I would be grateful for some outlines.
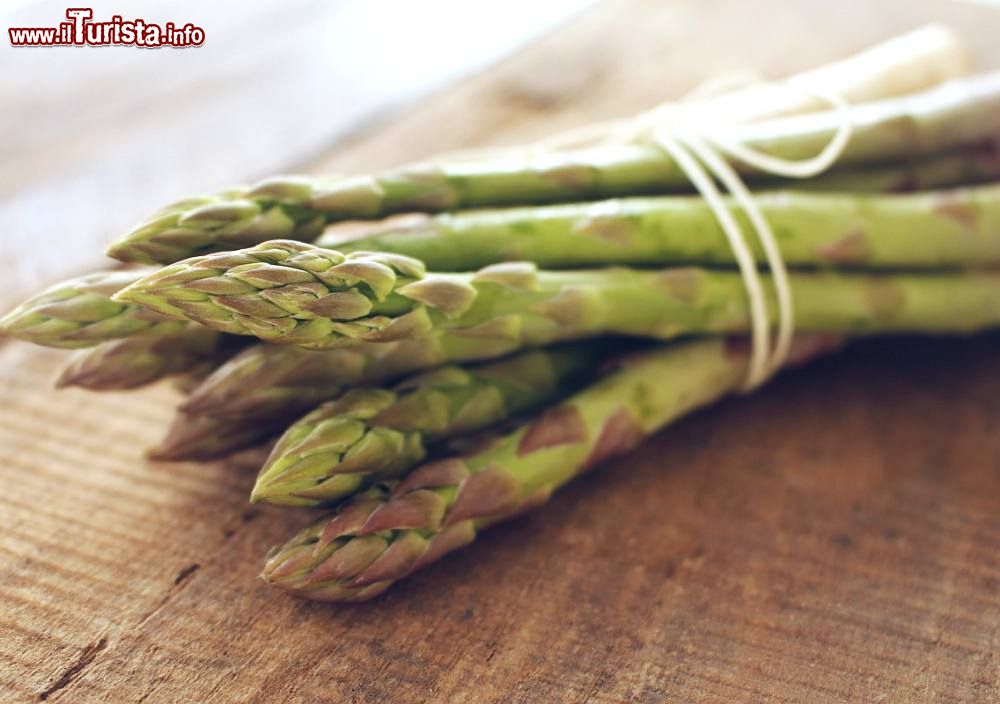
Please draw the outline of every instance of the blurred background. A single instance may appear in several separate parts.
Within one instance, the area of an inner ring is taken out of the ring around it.
[[[147,0],[86,3],[97,22],[117,15],[160,23],[192,23],[206,30],[204,46],[186,49],[117,47],[10,47],[8,27],[50,27],[66,20],[66,1],[0,0],[4,36],[0,53],[0,257],[39,241],[59,247],[50,257],[32,257],[29,265],[17,269],[12,285],[21,291],[94,264],[100,247],[161,206],[183,196],[277,173],[306,169],[331,145],[380,123],[408,103],[496,61],[592,4],[592,0],[506,0],[502,3],[455,0],[225,0],[212,2]]]

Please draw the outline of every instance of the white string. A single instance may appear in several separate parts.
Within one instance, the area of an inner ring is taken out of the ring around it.
[[[726,235],[742,276],[750,307],[752,352],[748,374],[745,385],[748,389],[760,384],[767,375],[769,362],[772,358],[769,333],[769,313],[761,279],[753,254],[743,235],[742,230],[725,204],[715,183],[703,166],[681,139],[666,133],[665,129],[657,132],[656,141],[674,160],[708,204]],[[697,139],[690,135],[686,140],[689,145]]]
[[[695,153],[717,177],[745,212],[764,250],[775,291],[778,310],[778,326],[773,351],[769,355],[764,351],[753,361],[744,387],[748,390],[752,390],[763,383],[784,364],[790,348],[794,331],[794,305],[785,262],[772,230],[753,196],[732,167],[704,142],[693,136],[686,141]],[[754,332],[769,341],[764,350],[770,350],[769,337],[770,333],[769,318],[761,292],[763,322],[754,325]],[[749,248],[740,231],[741,245]],[[755,275],[759,272],[755,266],[753,270]],[[751,307],[752,314],[756,308]],[[725,207],[720,200],[719,205]]]
[[[792,178],[809,178],[827,169],[836,162],[849,141],[852,131],[848,105],[841,96],[798,86],[788,82],[792,87],[805,91],[829,102],[839,116],[839,125],[827,145],[816,156],[796,161],[773,156],[720,136],[700,132],[695,128],[685,124],[683,107],[675,106],[670,116],[662,107],[641,116],[631,127],[645,130],[649,118],[667,117],[652,130],[652,141],[668,153],[710,207],[726,236],[742,276],[749,303],[752,351],[744,390],[750,391],[761,385],[783,365],[788,356],[794,333],[794,304],[786,267],[774,233],[749,189],[723,155],[736,159],[761,172]],[[774,287],[778,313],[777,330],[772,349],[770,313],[760,274],[750,244],[723,199],[715,181],[722,184],[746,215],[764,252]]]

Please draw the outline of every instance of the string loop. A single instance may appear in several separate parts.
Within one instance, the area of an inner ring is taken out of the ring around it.
[[[824,148],[814,156],[798,160],[787,159],[768,154],[731,139],[716,131],[696,128],[689,110],[697,102],[683,101],[679,104],[661,106],[639,116],[632,122],[618,125],[608,136],[611,142],[649,140],[667,152],[706,202],[725,234],[743,279],[751,322],[751,359],[743,389],[749,392],[767,381],[787,360],[794,333],[794,303],[786,266],[775,235],[752,193],[727,158],[737,160],[760,172],[782,177],[802,179],[816,176],[835,164],[848,144],[853,128],[847,103],[840,95],[787,81],[784,85],[792,90],[800,90],[830,104],[839,119],[837,128]],[[751,245],[725,202],[717,184],[721,184],[745,214],[763,251],[772,280],[778,312],[777,329],[773,342],[771,338],[771,316],[762,280]]]

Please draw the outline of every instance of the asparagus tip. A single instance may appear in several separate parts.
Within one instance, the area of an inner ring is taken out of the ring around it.
[[[165,462],[176,461],[179,459],[174,456],[174,449],[161,444],[156,446],[146,448],[142,453],[146,460],[157,462]]]
[[[267,486],[266,482],[261,482],[259,476],[251,491],[250,498],[250,503],[253,504],[259,503],[266,500],[268,496]]]
[[[155,259],[144,252],[141,248],[134,246],[126,240],[120,240],[109,244],[105,250],[105,255],[120,262],[150,265],[155,265],[158,263]]]
[[[8,337],[12,338],[25,339],[18,332],[18,328],[24,325],[25,312],[23,307],[17,307],[0,317],[0,338]]]
[[[57,390],[63,389],[77,385],[74,372],[71,368],[64,368],[59,373],[52,381],[52,387]]]
[[[135,299],[136,294],[136,290],[133,289],[134,284],[133,284],[113,294],[110,298],[113,301],[120,303],[124,303],[128,304],[139,303],[139,301]]]

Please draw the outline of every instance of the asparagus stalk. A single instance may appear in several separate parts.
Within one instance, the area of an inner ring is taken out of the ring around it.
[[[239,252],[208,255],[164,268],[116,294],[117,299],[148,306],[160,312],[182,311],[188,318],[218,330],[322,350],[357,340],[379,342],[416,338],[442,331],[486,345],[536,347],[559,341],[614,334],[665,339],[688,333],[745,332],[750,321],[742,277],[735,272],[685,268],[650,271],[619,269],[540,271],[525,261],[494,265],[472,273],[425,274],[419,260],[383,253],[344,254],[293,241],[277,241]],[[789,280],[795,303],[795,325],[798,330],[855,333],[916,331],[935,333],[977,330],[1000,324],[1000,273],[908,274],[861,275],[832,273],[792,273]]]
[[[371,225],[345,224],[330,227],[315,245],[345,252],[369,250],[412,256],[438,272],[475,269],[501,261],[526,260],[546,268],[583,267],[613,264],[650,266],[695,263],[705,265],[736,265],[732,249],[710,206],[701,198],[692,195],[605,200],[597,202],[471,211],[433,215],[409,214]],[[887,269],[932,269],[1000,264],[1000,184],[941,192],[870,196],[850,194],[779,192],[762,193],[756,198],[763,214],[780,238],[783,257],[790,266],[829,266]],[[752,229],[744,212],[730,201],[730,211],[746,232]],[[758,262],[767,262],[759,241],[751,241]]]
[[[294,418],[288,416],[271,418],[248,423],[243,419],[208,416],[191,416],[177,414],[160,443],[146,451],[146,456],[153,461],[207,461],[229,455],[239,450],[255,446],[281,433]]]
[[[401,481],[388,481],[363,492],[270,552],[261,577],[272,586],[309,599],[346,602],[366,600],[384,591],[395,581],[474,541],[480,530],[546,502],[552,493],[577,475],[612,456],[628,451],[642,439],[678,418],[738,388],[746,372],[747,356],[718,339],[682,343],[629,359],[629,363],[484,450],[461,457],[432,462],[413,471]],[[824,340],[814,340],[797,354],[800,359],[823,350]]]
[[[209,360],[195,363],[194,365],[179,373],[173,378],[172,383],[173,387],[182,394],[187,395],[191,393],[196,389],[222,365],[218,363]]]
[[[840,95],[852,105],[916,92],[968,73],[970,63],[968,53],[957,35],[941,25],[931,24],[893,38],[839,61],[799,74],[791,79],[799,85]],[[826,105],[813,94],[788,90],[781,86],[762,84],[714,96],[700,102],[706,114],[724,114],[742,121],[751,121],[825,109]]]
[[[821,92],[842,96],[850,105],[913,93],[967,74],[969,70],[969,54],[955,33],[939,25],[928,25],[894,38],[844,59],[794,76],[781,83],[752,82],[735,90],[700,95],[696,101],[690,97],[683,103],[686,110],[694,111],[696,118],[714,119],[717,115],[725,115],[728,123],[757,121],[828,109],[829,104],[814,93]],[[612,130],[620,121],[585,127],[582,135],[574,129],[567,139],[558,140],[562,145],[584,143],[614,135]]]
[[[473,367],[447,366],[410,378],[391,389],[373,387],[352,389],[335,401],[322,405],[286,429],[259,475],[250,500],[287,505],[318,505],[340,499],[375,481],[401,475],[426,458],[428,446],[447,438],[477,431],[566,395],[586,371],[593,372],[605,351],[600,345],[582,344],[568,347],[528,352],[495,363]]]
[[[110,299],[113,294],[140,279],[147,273],[144,269],[100,272],[57,284],[28,300],[0,319],[0,332],[39,345],[63,348],[79,348],[90,347],[105,341],[138,334],[173,335],[187,326],[170,316],[158,314],[140,306],[123,304]]]
[[[383,344],[361,343],[345,348],[319,352],[283,345],[254,345],[243,350],[212,373],[195,389],[180,407],[182,412],[192,415],[207,415],[235,419],[266,419],[276,417],[299,416],[323,402],[334,398],[348,386],[379,384],[450,362],[483,359],[502,355],[514,346],[499,347],[488,343],[465,345],[450,345],[443,335]]]
[[[125,261],[169,263],[199,253],[242,246],[275,238],[315,239],[325,223],[337,220],[381,217],[392,213],[410,211],[434,212],[479,206],[594,200],[599,198],[656,193],[687,188],[687,177],[664,150],[652,143],[634,143],[539,154],[529,151],[473,159],[416,165],[380,174],[339,179],[298,177],[274,177],[247,189],[236,189],[217,196],[192,199],[168,207],[112,245],[108,254]],[[1000,72],[954,81],[920,93],[857,105],[849,111],[854,134],[839,160],[842,165],[861,164],[937,153],[972,144],[993,143],[1000,114]],[[842,116],[832,111],[719,128],[725,138],[784,158],[799,159],[818,153],[841,125]],[[744,164],[735,165],[749,176],[756,175]]]
[[[207,365],[214,367],[242,346],[242,339],[225,335],[196,324],[188,324],[174,331],[161,334],[141,334],[105,342],[88,349],[79,350],[61,370],[55,382],[56,388],[79,387],[94,391],[126,390],[146,385],[176,374],[187,373]]]
[[[219,367],[190,392],[157,452],[158,459],[183,460],[215,457],[266,439],[321,403],[335,398],[350,386],[380,384],[451,362],[491,359],[520,349],[514,342],[482,340],[443,333],[391,343],[359,343],[347,348],[315,352],[292,346],[260,344],[247,348]],[[211,417],[218,435],[228,436],[224,446],[196,428],[188,429],[189,418],[199,424],[202,417]]]
[[[993,182],[1000,179],[1000,155],[991,143],[921,158],[879,165],[835,170],[795,184],[795,189],[801,191],[812,191],[868,193],[899,193],[950,188]]]

